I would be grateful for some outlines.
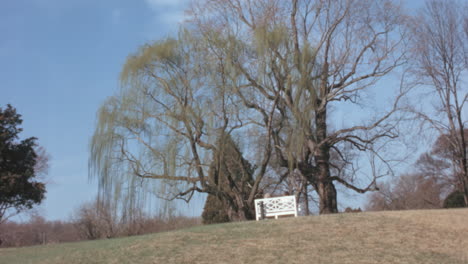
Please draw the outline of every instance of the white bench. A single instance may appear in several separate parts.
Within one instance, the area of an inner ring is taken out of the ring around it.
[[[297,208],[295,196],[281,196],[283,197],[266,198],[260,199],[256,199],[255,201],[256,219],[257,221],[261,219],[274,216],[276,220],[278,216],[287,215],[293,215],[297,218]]]

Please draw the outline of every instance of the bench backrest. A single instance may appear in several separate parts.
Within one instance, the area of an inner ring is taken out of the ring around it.
[[[297,216],[297,208],[295,196],[286,196],[269,198],[257,199],[255,200],[256,218],[258,220],[264,217],[273,216],[277,217],[279,215],[293,215]]]

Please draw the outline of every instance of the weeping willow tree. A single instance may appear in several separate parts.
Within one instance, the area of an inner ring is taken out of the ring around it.
[[[141,47],[137,53],[129,56],[121,74],[122,88],[119,94],[109,98],[99,109],[97,126],[90,145],[91,149],[90,165],[91,173],[98,178],[101,196],[110,199],[125,197],[129,207],[135,206],[134,202],[141,201],[150,193],[167,200],[182,199],[189,202],[195,192],[206,193],[217,196],[226,205],[231,220],[253,219],[253,201],[257,194],[270,157],[270,144],[261,147],[265,150],[258,164],[260,168],[256,174],[229,136],[239,130],[246,134],[255,131],[258,124],[247,122],[244,117],[249,111],[244,111],[226,82],[222,72],[225,63],[213,59],[206,51],[203,40],[195,37],[187,31],[182,29],[177,39],[170,38]],[[233,167],[232,162],[240,162],[241,171],[231,171]],[[223,152],[235,153],[235,158],[226,159]]]
[[[253,202],[265,186],[264,179],[274,177],[278,182],[291,175],[303,177],[318,195],[320,213],[337,213],[337,198],[336,183],[360,193],[377,189],[376,180],[390,170],[390,164],[381,151],[397,136],[398,102],[405,92],[400,90],[388,109],[370,113],[361,123],[330,129],[329,109],[354,104],[365,108],[367,101],[362,99],[367,89],[378,88],[379,80],[404,63],[403,40],[405,32],[402,24],[405,20],[398,7],[390,1],[345,0],[331,1],[300,0],[285,1],[263,0],[212,0],[197,2],[192,11],[192,19],[175,39],[167,39],[143,46],[139,51],[128,58],[121,75],[123,87],[119,94],[108,99],[100,108],[98,122],[91,144],[90,169],[99,180],[101,193],[122,196],[123,189],[132,191],[137,184],[148,186],[161,198],[189,200],[196,191],[218,196],[228,206],[233,220],[251,219]],[[242,151],[236,149],[237,161],[250,160],[252,167],[244,165],[245,188],[226,188],[227,184],[237,184],[236,181],[212,180],[218,163],[217,175],[224,175],[220,179],[237,175],[231,171],[227,175],[222,169],[223,145],[215,142],[224,135],[234,135],[242,141]],[[361,154],[372,156],[370,172],[361,174],[355,168]]]

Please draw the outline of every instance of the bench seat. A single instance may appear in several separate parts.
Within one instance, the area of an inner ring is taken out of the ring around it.
[[[297,206],[295,196],[286,196],[269,198],[257,199],[255,200],[256,220],[258,220],[270,217],[275,217],[276,220],[280,216],[289,215],[293,215],[297,218]]]

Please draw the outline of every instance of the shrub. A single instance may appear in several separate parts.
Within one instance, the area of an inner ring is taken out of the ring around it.
[[[443,207],[446,208],[459,208],[468,206],[465,203],[463,192],[456,190],[449,194],[445,200],[444,201]]]
[[[202,215],[202,220],[203,224],[207,224],[222,223],[229,222],[229,217],[226,211],[225,207],[220,199],[214,195],[209,194],[207,198]]]
[[[357,208],[355,209],[348,207],[347,207],[344,212],[347,213],[357,213],[362,212],[361,208]]]

